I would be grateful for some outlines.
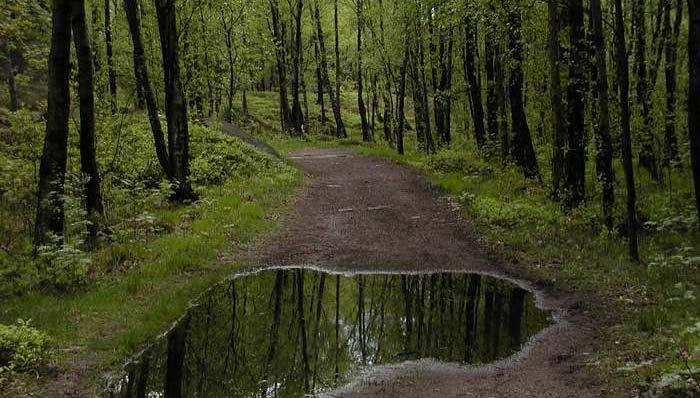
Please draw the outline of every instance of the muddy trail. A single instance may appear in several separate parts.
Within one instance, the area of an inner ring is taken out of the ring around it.
[[[333,392],[331,396],[362,397],[601,397],[608,386],[591,376],[584,362],[594,343],[593,321],[579,309],[580,299],[562,292],[555,286],[529,277],[523,267],[511,264],[485,249],[467,221],[461,218],[461,211],[445,194],[433,188],[421,173],[389,161],[356,155],[351,150],[308,148],[290,155],[291,160],[304,171],[307,183],[298,200],[295,213],[281,232],[263,244],[254,261],[259,266],[309,266],[344,272],[411,272],[458,271],[484,274],[507,279],[535,292],[541,308],[553,311],[556,322],[532,339],[521,352],[505,360],[482,366],[443,365],[427,362],[379,367],[365,377]]]

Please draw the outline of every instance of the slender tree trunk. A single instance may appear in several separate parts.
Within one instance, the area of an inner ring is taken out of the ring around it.
[[[166,371],[164,393],[164,398],[182,398],[183,394],[182,389],[185,369],[186,351],[187,342],[190,319],[188,317],[175,327],[170,333],[167,338],[167,352]]]
[[[511,157],[512,149],[512,140],[508,123],[508,117],[505,75],[505,69],[501,58],[504,56],[503,47],[500,42],[496,42],[495,47],[496,51],[494,59],[494,63],[496,90],[496,97],[498,108],[498,120],[500,135],[501,158],[505,161]]]
[[[294,12],[294,18],[295,24],[292,57],[292,104],[291,115],[292,127],[294,134],[298,136],[303,134],[304,127],[304,116],[301,105],[300,96],[301,81],[302,45],[302,22],[303,0],[296,0],[296,4]]]
[[[639,261],[638,241],[637,234],[637,227],[636,190],[634,179],[634,174],[632,154],[629,93],[629,63],[627,55],[622,4],[622,0],[614,0],[615,8],[615,25],[616,63],[618,79],[621,117],[622,139],[622,151],[623,165],[626,183],[627,197],[627,215],[629,246],[629,254],[632,261]]]
[[[189,182],[189,135],[187,111],[187,103],[182,88],[180,76],[177,26],[175,0],[156,0],[156,11],[160,36],[164,74],[165,92],[165,106],[168,129],[169,156],[170,174],[176,184],[173,199],[180,201],[196,200],[196,196]]]
[[[281,128],[286,131],[292,126],[291,116],[291,111],[289,107],[287,91],[286,47],[285,42],[286,42],[284,33],[282,30],[278,0],[269,0],[271,11],[272,24],[271,22],[273,38],[275,42],[275,47],[279,92]]]
[[[15,75],[15,69],[13,59],[14,55],[13,52],[8,49],[5,53],[6,53],[6,69],[8,88],[9,100],[9,106],[10,111],[15,111],[19,109],[18,91],[17,89]]]
[[[608,230],[613,230],[613,215],[615,200],[614,194],[613,151],[610,129],[609,102],[606,53],[601,4],[601,0],[591,0],[590,3],[593,28],[593,44],[595,48],[596,76],[596,87],[598,106],[598,119],[596,129],[597,152],[596,165],[596,171],[602,187],[602,197],[603,221]]]
[[[560,69],[561,56],[560,37],[560,29],[561,27],[558,2],[551,0],[548,4],[548,23],[549,27],[548,44],[549,60],[550,82],[550,102],[552,110],[553,153],[552,164],[552,182],[551,191],[552,197],[556,200],[561,200],[564,186],[563,180],[564,178],[564,160],[566,141],[566,137],[564,111],[562,100]]]
[[[356,0],[357,10],[357,54],[358,66],[357,75],[358,97],[358,108],[360,116],[363,141],[367,142],[371,141],[371,136],[369,131],[369,127],[367,119],[367,112],[363,96],[364,92],[363,72],[362,35],[364,21],[363,18],[363,0]]]
[[[160,165],[165,175],[171,180],[172,176],[169,165],[168,152],[159,116],[155,93],[151,84],[149,74],[146,63],[145,52],[142,38],[138,0],[124,0],[124,7],[132,40],[134,55],[135,69],[137,84],[142,87],[152,133],[154,142],[155,151]]]
[[[320,54],[318,39],[316,33],[314,33],[314,49],[316,61],[316,72],[317,96],[317,103],[320,107],[321,117],[321,124],[325,124],[326,120],[327,122],[324,94],[324,86],[322,76]],[[312,11],[312,18],[313,16],[313,9]]]
[[[487,155],[491,155],[496,147],[499,135],[498,114],[498,104],[496,91],[495,70],[495,47],[494,43],[496,39],[493,33],[494,26],[488,26],[486,31],[485,40],[487,44],[485,47],[485,55],[484,60],[485,64],[487,92],[486,105],[487,133],[487,144],[488,148]]]
[[[644,126],[640,136],[641,140],[641,150],[639,154],[640,165],[646,169],[654,180],[658,180],[660,176],[658,172],[654,150],[653,119],[651,111],[651,102],[646,62],[646,29],[645,6],[645,0],[635,0],[632,11],[633,19],[633,24],[635,31],[634,66],[637,82],[636,90],[637,92],[637,100],[641,107]]]
[[[404,154],[404,140],[405,118],[405,113],[404,109],[405,105],[406,75],[409,57],[409,45],[405,44],[403,59],[400,71],[400,77],[398,99],[398,125],[396,141],[397,141],[397,152],[402,155]]]
[[[335,91],[339,101],[341,95],[341,83],[340,60],[339,33],[339,9],[338,0],[334,0],[334,48],[335,64],[334,62],[335,70]]]
[[[521,30],[522,18],[519,7],[515,6],[509,10],[509,47],[512,64],[510,72],[509,91],[513,137],[512,154],[515,162],[521,170],[525,177],[540,180],[539,167],[535,153],[524,109],[523,96],[523,72],[522,68],[523,54]]]
[[[85,186],[85,205],[88,222],[88,243],[93,244],[97,237],[98,227],[104,212],[103,208],[99,174],[96,156],[95,131],[95,113],[93,62],[83,0],[73,0],[71,20],[74,42],[78,64],[78,85],[80,108],[80,128],[79,132],[80,140],[81,170],[86,179]]]
[[[110,101],[111,109],[113,114],[117,114],[117,78],[114,64],[112,31],[111,10],[111,0],[104,0],[104,21],[105,37],[107,61],[108,73],[108,85],[110,96]]]
[[[700,225],[700,0],[688,0],[689,18],[690,22],[689,27],[688,40],[689,62],[689,84],[688,107],[688,123],[690,147],[690,153],[694,185],[695,186],[696,204],[698,212],[698,221]]]
[[[477,66],[475,56],[477,45],[477,34],[475,24],[469,10],[467,10],[467,14],[464,18],[465,44],[463,55],[465,79],[468,85],[468,91],[471,107],[471,114],[474,127],[475,136],[478,148],[483,151],[487,145],[487,139],[486,128],[484,122],[484,113],[481,95],[481,86],[477,74]],[[487,81],[489,72],[487,70]],[[492,44],[487,44],[487,48]]]
[[[333,88],[331,84],[328,69],[325,42],[321,22],[318,0],[314,0],[314,14],[315,18],[317,35],[321,59],[321,66],[323,78],[330,97],[336,125],[336,136],[339,138],[347,138],[347,133],[341,116],[340,107],[339,95]]]
[[[39,179],[37,191],[37,213],[35,225],[34,243],[35,252],[38,247],[52,242],[52,235],[60,237],[61,244],[64,227],[64,205],[63,198],[68,146],[68,131],[70,100],[69,84],[70,76],[71,11],[71,0],[52,0],[52,26],[51,47],[48,64],[48,93],[45,137],[39,172]]]
[[[672,29],[671,28],[670,16],[671,0],[664,0],[668,9],[664,18],[664,23],[667,29],[671,31],[666,37],[665,48],[665,69],[666,103],[665,128],[664,138],[665,148],[665,163],[670,164],[681,165],[680,161],[676,128],[677,115],[676,110],[677,102],[676,98],[677,84],[677,65],[678,43],[683,11],[682,0],[676,0],[676,4],[675,9],[676,13]]]
[[[587,46],[584,28],[584,19],[583,0],[568,0],[568,15],[571,49],[570,53],[567,98],[567,143],[564,158],[564,206],[569,209],[580,206],[585,199],[585,122],[584,118],[585,108],[586,78],[586,62],[588,62]]]

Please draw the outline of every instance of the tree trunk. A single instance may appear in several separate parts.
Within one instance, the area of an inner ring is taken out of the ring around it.
[[[52,235],[58,236],[61,244],[64,227],[64,205],[63,198],[68,146],[68,131],[70,100],[69,84],[70,78],[71,9],[71,0],[52,0],[52,26],[51,47],[48,64],[48,89],[45,140],[40,165],[37,192],[37,213],[35,225],[34,243],[35,252],[38,247],[52,242]]]
[[[477,76],[477,65],[475,59],[475,55],[477,48],[477,34],[473,17],[469,14],[471,10],[467,10],[467,14],[464,18],[465,44],[463,55],[465,79],[468,85],[468,91],[471,107],[471,114],[474,127],[475,136],[478,148],[483,151],[486,146],[486,130],[484,122],[484,113],[481,95],[481,86]],[[487,44],[487,49],[490,45],[491,44]]]
[[[660,177],[658,170],[654,148],[653,122],[652,118],[649,85],[646,63],[646,35],[645,10],[645,0],[636,0],[632,9],[633,19],[633,24],[636,35],[635,39],[634,66],[637,82],[637,100],[641,106],[644,126],[640,136],[641,140],[641,150],[639,156],[640,165],[646,169],[654,180],[658,180]]]
[[[340,61],[339,36],[339,19],[338,0],[334,0],[334,19],[335,59],[335,71],[336,75],[335,88],[335,104],[333,104],[333,110],[336,121],[336,137],[347,138],[347,133],[344,125],[342,122],[341,107],[340,103],[341,99],[341,84]],[[317,16],[320,32],[320,17]],[[319,33],[319,37],[322,37],[322,33]]]
[[[303,0],[296,0],[296,4],[294,12],[294,18],[295,24],[292,57],[292,80],[291,84],[292,92],[292,101],[291,118],[293,133],[298,136],[303,134],[304,126],[304,116],[301,105],[300,97],[301,79],[302,47],[302,22]]]
[[[95,113],[93,62],[83,0],[73,1],[71,23],[78,65],[78,85],[80,108],[80,128],[79,132],[80,142],[81,171],[85,179],[85,206],[87,217],[88,244],[93,244],[97,237],[98,227],[104,212],[103,208],[99,174],[96,156],[95,131]]]
[[[107,61],[108,73],[108,85],[110,96],[110,101],[111,109],[113,114],[117,114],[117,82],[116,73],[114,65],[112,32],[111,9],[111,0],[104,0],[104,21],[105,37]]]
[[[170,179],[172,178],[164,135],[159,117],[155,93],[151,84],[146,62],[141,29],[138,0],[124,0],[124,7],[132,40],[134,55],[135,69],[137,84],[142,87],[143,92],[154,142],[155,151],[160,165],[165,175]]]
[[[508,124],[508,117],[505,75],[505,71],[502,59],[504,53],[502,43],[496,42],[495,46],[496,52],[494,59],[494,63],[496,90],[496,97],[498,108],[498,119],[500,135],[501,158],[504,162],[511,157],[512,149],[512,142],[510,131]]]
[[[510,73],[509,90],[508,88],[510,102],[513,140],[512,151],[513,158],[525,177],[540,180],[539,167],[535,153],[524,109],[523,96],[523,72],[522,68],[523,56],[521,29],[522,18],[519,8],[515,6],[509,10],[509,49],[512,63]]]
[[[291,111],[289,107],[287,92],[287,77],[286,62],[285,37],[281,27],[280,14],[278,0],[270,0],[272,24],[271,23],[273,37],[275,44],[275,49],[276,59],[279,90],[280,112],[281,129],[285,131],[289,129],[292,125],[291,116]]]
[[[406,72],[408,64],[409,54],[409,45],[405,44],[403,59],[400,71],[400,77],[398,99],[398,125],[396,141],[397,141],[397,152],[402,155],[404,154],[404,140],[405,118],[405,102],[406,80]]]
[[[560,69],[561,56],[560,39],[560,30],[561,26],[559,13],[560,11],[557,1],[550,1],[548,4],[548,23],[549,27],[548,44],[549,60],[550,82],[550,102],[552,110],[553,153],[552,164],[552,182],[551,191],[552,197],[556,200],[560,200],[562,197],[564,170],[564,155],[566,143],[564,111],[562,100]]]
[[[492,31],[495,27],[489,26],[486,31],[485,42],[490,44],[485,46],[485,55],[484,60],[485,64],[487,92],[486,103],[487,137],[486,141],[488,142],[487,155],[490,155],[495,148],[499,135],[499,129],[498,120],[499,116],[497,96],[496,92],[495,69],[496,46],[492,43],[496,40]]]
[[[330,98],[336,124],[336,137],[341,138],[347,138],[347,133],[341,116],[340,107],[339,95],[336,93],[331,84],[328,70],[325,41],[321,24],[319,5],[318,0],[314,0],[314,13],[316,25],[316,29],[321,59],[321,66],[323,78]]]
[[[15,111],[19,109],[18,92],[16,84],[15,73],[15,69],[13,59],[13,52],[8,49],[6,52],[6,70],[8,87],[9,101],[9,106],[10,111]]]
[[[321,124],[325,124],[326,120],[327,122],[324,94],[324,86],[322,76],[321,68],[320,53],[317,35],[314,32],[314,51],[316,59],[316,82],[317,86],[316,90],[317,94],[317,103],[320,107],[321,117]],[[313,16],[313,10],[312,12],[312,18]]]
[[[688,0],[689,18],[690,20],[688,38],[689,64],[689,84],[688,107],[688,123],[690,147],[690,153],[698,214],[698,221],[700,225],[700,0]]]
[[[609,100],[606,54],[601,4],[601,0],[591,0],[590,4],[593,29],[593,44],[595,48],[596,76],[596,89],[598,104],[598,119],[596,129],[597,152],[596,165],[596,171],[602,187],[602,204],[604,224],[610,232],[613,228],[613,215],[615,199],[614,194],[614,177],[612,161],[613,157],[613,150],[610,131]]]
[[[168,129],[169,156],[170,174],[175,184],[173,199],[179,201],[195,200],[196,196],[189,182],[189,136],[187,110],[187,105],[182,88],[180,76],[177,26],[175,0],[156,0],[156,10],[161,46],[165,88],[165,106]]]
[[[615,25],[616,63],[618,79],[621,117],[622,139],[622,154],[627,194],[627,215],[629,246],[629,254],[632,261],[638,262],[639,258],[637,230],[636,189],[634,179],[634,171],[633,167],[631,138],[629,92],[629,65],[626,46],[622,4],[622,0],[614,0],[615,8]]]
[[[588,62],[587,46],[584,28],[584,19],[583,0],[568,0],[568,17],[571,49],[570,53],[567,98],[567,143],[564,155],[564,188],[562,193],[564,197],[564,206],[569,209],[580,206],[585,199],[585,120],[584,122],[586,83],[586,62]]]
[[[369,131],[369,127],[367,119],[367,113],[363,96],[364,94],[363,70],[362,57],[362,34],[364,21],[363,20],[363,0],[356,0],[357,10],[357,54],[358,66],[357,75],[358,97],[358,110],[360,115],[362,136],[363,141],[367,142],[371,141],[371,136]]]
[[[664,134],[665,154],[665,163],[670,164],[681,165],[680,160],[678,146],[678,141],[676,131],[676,117],[677,65],[678,43],[683,11],[682,0],[676,0],[676,13],[672,29],[671,29],[670,16],[671,0],[664,0],[668,8],[664,20],[667,29],[671,31],[666,37],[665,48],[665,75],[666,97],[665,132]]]

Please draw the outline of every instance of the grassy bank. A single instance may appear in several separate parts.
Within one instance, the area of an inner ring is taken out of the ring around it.
[[[219,260],[223,253],[242,248],[277,226],[278,216],[287,209],[290,198],[303,179],[292,166],[274,162],[238,141],[201,127],[194,127],[193,134],[196,149],[192,167],[201,199],[192,205],[180,207],[163,200],[158,188],[146,189],[150,193],[142,195],[130,184],[128,189],[116,183],[108,187],[107,197],[116,209],[111,214],[111,240],[93,251],[74,249],[51,253],[50,260],[52,265],[66,265],[73,275],[78,264],[84,283],[61,290],[47,286],[41,268],[47,259],[31,260],[20,248],[4,254],[1,270],[7,280],[15,274],[7,269],[11,267],[38,275],[20,279],[27,289],[2,298],[0,324],[13,324],[18,319],[31,320],[31,325],[50,337],[53,349],[46,364],[26,372],[0,372],[1,389],[11,396],[26,396],[33,393],[39,396],[50,396],[64,386],[55,372],[66,373],[76,380],[81,391],[97,388],[102,372],[113,368],[142,344],[165,330],[184,310],[190,301],[208,287],[234,271],[240,264]]]

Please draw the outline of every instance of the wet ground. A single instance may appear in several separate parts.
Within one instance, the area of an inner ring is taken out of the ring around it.
[[[200,304],[189,312],[169,334],[150,347],[128,366],[129,375],[122,381],[121,398],[138,398],[155,396],[178,397],[303,397],[309,394],[332,393],[333,389],[351,382],[376,365],[397,364],[425,359],[456,364],[482,364],[505,358],[520,350],[524,343],[548,324],[548,313],[537,308],[533,295],[509,282],[476,274],[455,273],[342,275],[308,269],[288,268],[263,271],[238,277],[218,286],[201,299]]]
[[[181,325],[193,325],[173,329],[167,342],[153,353],[154,364],[141,365],[151,374],[154,390],[170,388],[192,389],[181,396],[194,396],[200,385],[232,387],[229,376],[233,370],[236,351],[241,391],[253,391],[246,396],[294,396],[303,390],[343,385],[326,393],[332,397],[600,397],[606,387],[591,376],[585,365],[593,345],[592,320],[579,309],[580,300],[528,275],[525,268],[501,259],[497,253],[486,252],[460,210],[418,172],[388,161],[355,155],[347,149],[307,149],[290,156],[308,178],[298,200],[295,212],[280,233],[244,253],[234,253],[223,259],[253,267],[281,266],[322,268],[334,272],[375,273],[360,284],[357,276],[341,283],[341,295],[334,294],[335,276],[326,276],[320,307],[317,303],[321,274],[309,271],[300,280],[298,274],[286,273],[280,295],[275,295],[278,275],[274,270],[264,274],[268,280],[255,303],[240,304],[245,294],[237,286],[234,305],[233,290],[216,300],[202,301],[198,314],[183,318]],[[514,291],[523,296],[520,336],[507,326],[517,311],[510,304]],[[544,312],[552,313],[555,322],[533,337],[520,352],[509,355],[542,326]],[[424,273],[408,282],[411,314],[407,317],[403,279],[397,273]],[[144,371],[133,369],[131,389],[138,387]],[[179,364],[173,377],[167,377],[168,357],[179,358],[171,363]],[[339,297],[342,322],[334,323],[334,300]],[[241,324],[243,328],[231,330],[245,307],[248,321]],[[273,332],[277,296],[280,300],[279,329]],[[208,305],[211,310],[232,312],[212,317],[204,315]],[[246,338],[245,344],[221,345],[232,338]],[[454,299],[439,301],[439,292],[449,292]],[[215,339],[201,337],[206,331],[220,335]],[[432,356],[444,362],[425,360],[402,362]],[[279,336],[274,350],[270,349],[273,333]],[[368,372],[357,372],[365,364],[374,364]],[[335,325],[345,338],[335,340]],[[340,345],[343,361],[333,356]],[[475,274],[482,275],[479,283],[470,283]],[[455,308],[436,316],[452,302]],[[501,297],[502,310],[497,310],[496,297]],[[180,384],[166,387],[167,381],[179,380]],[[443,282],[445,276],[452,278],[452,287]],[[478,286],[478,293],[469,293],[470,286]],[[543,312],[533,308],[534,297]],[[469,305],[473,306],[474,317],[469,316]],[[500,285],[498,294],[491,288]]]

